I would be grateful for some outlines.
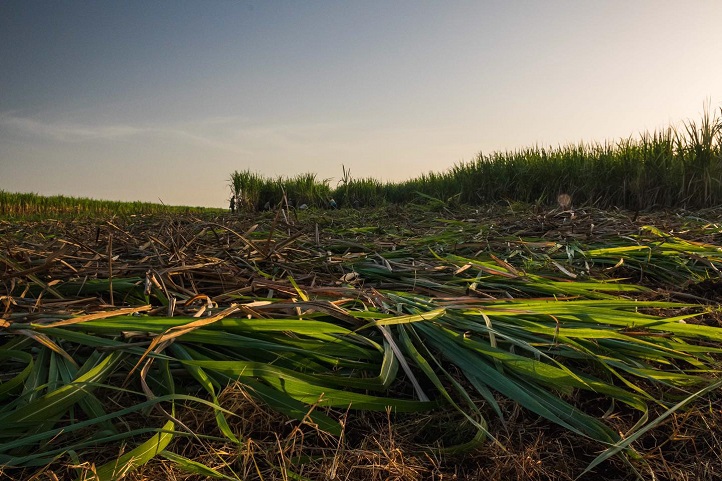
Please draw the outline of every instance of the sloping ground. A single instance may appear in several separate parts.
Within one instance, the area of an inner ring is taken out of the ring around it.
[[[369,210],[276,212],[222,217],[163,216],[85,221],[0,222],[3,373],[0,386],[0,470],[10,478],[63,479],[67,478],[194,479],[205,477],[260,479],[572,479],[583,474],[605,479],[716,479],[722,476],[719,392],[722,212],[632,214],[618,211],[536,211],[514,206],[455,210],[412,207]],[[607,447],[617,444],[624,448],[614,457]]]

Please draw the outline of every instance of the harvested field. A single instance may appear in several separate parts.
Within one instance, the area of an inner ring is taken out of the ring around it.
[[[232,215],[164,215],[80,220],[0,221],[1,351],[4,368],[0,376],[0,474],[10,479],[277,479],[412,480],[431,479],[632,479],[709,480],[722,478],[722,412],[720,405],[722,262],[722,210],[641,213],[597,210],[541,210],[518,204],[480,208],[411,206],[401,208],[285,211]]]

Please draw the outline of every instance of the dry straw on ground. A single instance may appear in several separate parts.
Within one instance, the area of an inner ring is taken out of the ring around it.
[[[479,210],[437,211],[411,207],[398,210],[275,212],[214,217],[163,216],[81,221],[0,222],[0,263],[2,271],[3,344],[24,335],[37,351],[50,348],[53,358],[67,354],[69,364],[84,351],[67,339],[49,343],[42,337],[51,324],[71,330],[84,324],[103,337],[103,317],[121,319],[129,325],[113,338],[156,357],[143,378],[141,356],[123,360],[107,382],[134,392],[103,390],[95,393],[106,413],[143,400],[141,392],[160,394],[168,385],[162,378],[162,353],[180,357],[178,346],[194,357],[211,351],[182,336],[208,332],[200,323],[152,333],[139,328],[138,319],[196,318],[196,323],[222,314],[227,319],[333,321],[340,328],[363,332],[365,310],[380,321],[409,312],[392,312],[396,303],[432,302],[435,309],[459,310],[497,301],[589,296],[599,300],[677,301],[673,307],[650,304],[647,313],[663,316],[700,314],[686,322],[719,328],[721,220],[720,211],[637,214],[619,211],[577,210],[536,211],[513,205]],[[438,408],[423,412],[349,410],[312,401],[305,404],[306,415],[290,416],[279,412],[257,395],[263,386],[238,381],[214,392],[238,443],[220,436],[216,410],[190,399],[163,403],[164,412],[152,407],[116,420],[128,431],[146,426],[159,427],[171,417],[178,433],[165,450],[201,464],[184,464],[171,456],[158,456],[127,474],[126,479],[205,479],[201,465],[232,479],[446,480],[455,479],[574,480],[604,448],[602,444],[554,424],[495,391],[494,395],[501,421],[490,401],[477,393],[458,365],[446,365],[448,379],[439,366],[431,366],[456,403],[464,406],[466,392],[498,442],[487,440],[459,453],[440,448],[466,444],[479,433],[462,409]],[[722,476],[719,395],[715,391],[673,414],[634,442],[639,458],[616,456],[594,469],[596,479],[713,480]],[[18,479],[67,479],[80,473],[87,475],[148,439],[147,433],[120,441],[82,450],[42,467],[0,468],[2,475]],[[626,434],[640,418],[639,412],[591,391],[557,392],[569,404],[599,416],[614,432]],[[409,366],[398,366],[398,381],[385,396],[411,400],[421,391],[437,392],[406,350]],[[208,399],[212,397],[176,364],[168,365],[177,392]],[[656,396],[673,395],[673,388],[638,382]],[[303,333],[280,331],[288,347],[305,340]],[[622,283],[579,288],[581,281],[627,279]],[[331,419],[341,427],[335,434],[319,427],[318,419]],[[714,378],[721,364],[714,353],[705,375]],[[282,367],[283,356],[274,352],[266,364]],[[625,328],[624,333],[652,338],[654,333]],[[650,420],[666,410],[650,402]],[[697,345],[719,348],[719,342],[700,338]],[[278,340],[261,332],[254,342]],[[384,343],[381,326],[373,342]],[[476,332],[462,333],[474,342]],[[579,373],[594,372],[580,366]]]

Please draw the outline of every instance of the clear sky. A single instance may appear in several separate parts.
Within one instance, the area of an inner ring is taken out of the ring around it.
[[[718,111],[722,101],[722,1],[594,0],[405,1],[401,0],[315,1],[154,1],[61,1],[1,0],[0,5],[0,189],[8,191],[209,206],[226,207],[230,172],[248,169],[270,176],[315,172],[335,185],[346,166],[354,176],[399,181],[430,171],[442,171],[481,152],[622,138],[700,118],[705,101]]]

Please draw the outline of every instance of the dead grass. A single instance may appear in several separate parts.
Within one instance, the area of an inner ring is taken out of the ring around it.
[[[354,411],[330,413],[341,420],[344,428],[341,436],[332,436],[311,425],[287,419],[251,398],[241,385],[228,387],[221,395],[221,405],[237,415],[229,418],[229,424],[242,441],[239,446],[219,439],[212,412],[202,407],[188,405],[178,410],[178,418],[197,435],[177,438],[169,447],[171,451],[215,469],[232,479],[278,481],[305,479],[357,481],[376,480],[412,481],[427,480],[504,479],[570,481],[577,479],[602,446],[553,425],[511,403],[502,403],[506,423],[490,417],[490,430],[500,443],[488,442],[463,455],[446,455],[432,449],[421,449],[445,422],[460,422],[447,411],[421,415],[358,412]],[[580,479],[627,480],[712,481],[722,478],[722,413],[718,398],[672,417],[634,444],[641,459],[629,462],[619,457],[609,460]],[[169,480],[192,481],[210,478],[183,471],[175,464],[158,457],[125,478],[134,481]],[[62,480],[76,478],[79,468],[91,473],[92,465],[50,466],[28,477],[18,472],[0,473],[0,479]],[[635,420],[632,415],[612,420],[621,433],[630,428]],[[160,424],[163,418],[154,414],[137,422]],[[111,458],[122,453],[105,451],[103,458]]]
[[[235,432],[244,437],[239,447],[226,443],[201,442],[188,438],[178,440],[171,446],[175,452],[203,463],[237,479],[279,481],[293,479],[356,481],[379,480],[409,481],[430,480],[507,479],[550,481],[571,481],[577,479],[602,446],[553,425],[510,403],[503,404],[507,422],[492,420],[490,428],[500,443],[488,442],[463,455],[446,455],[431,449],[420,449],[420,440],[444,423],[447,411],[424,416],[360,412],[333,413],[342,420],[344,430],[341,436],[332,436],[309,425],[286,419],[250,398],[239,385],[224,390],[222,404],[238,415],[231,424]],[[651,431],[635,445],[641,459],[628,461],[616,456],[580,479],[625,480],[713,481],[722,477],[722,409],[711,403],[671,417],[666,423]],[[174,464],[156,458],[126,479],[138,481],[163,479],[187,481],[205,479],[182,471]],[[214,427],[213,417],[203,410],[187,409],[183,419],[197,434]],[[634,418],[616,418],[615,423],[621,431],[631,428]]]

